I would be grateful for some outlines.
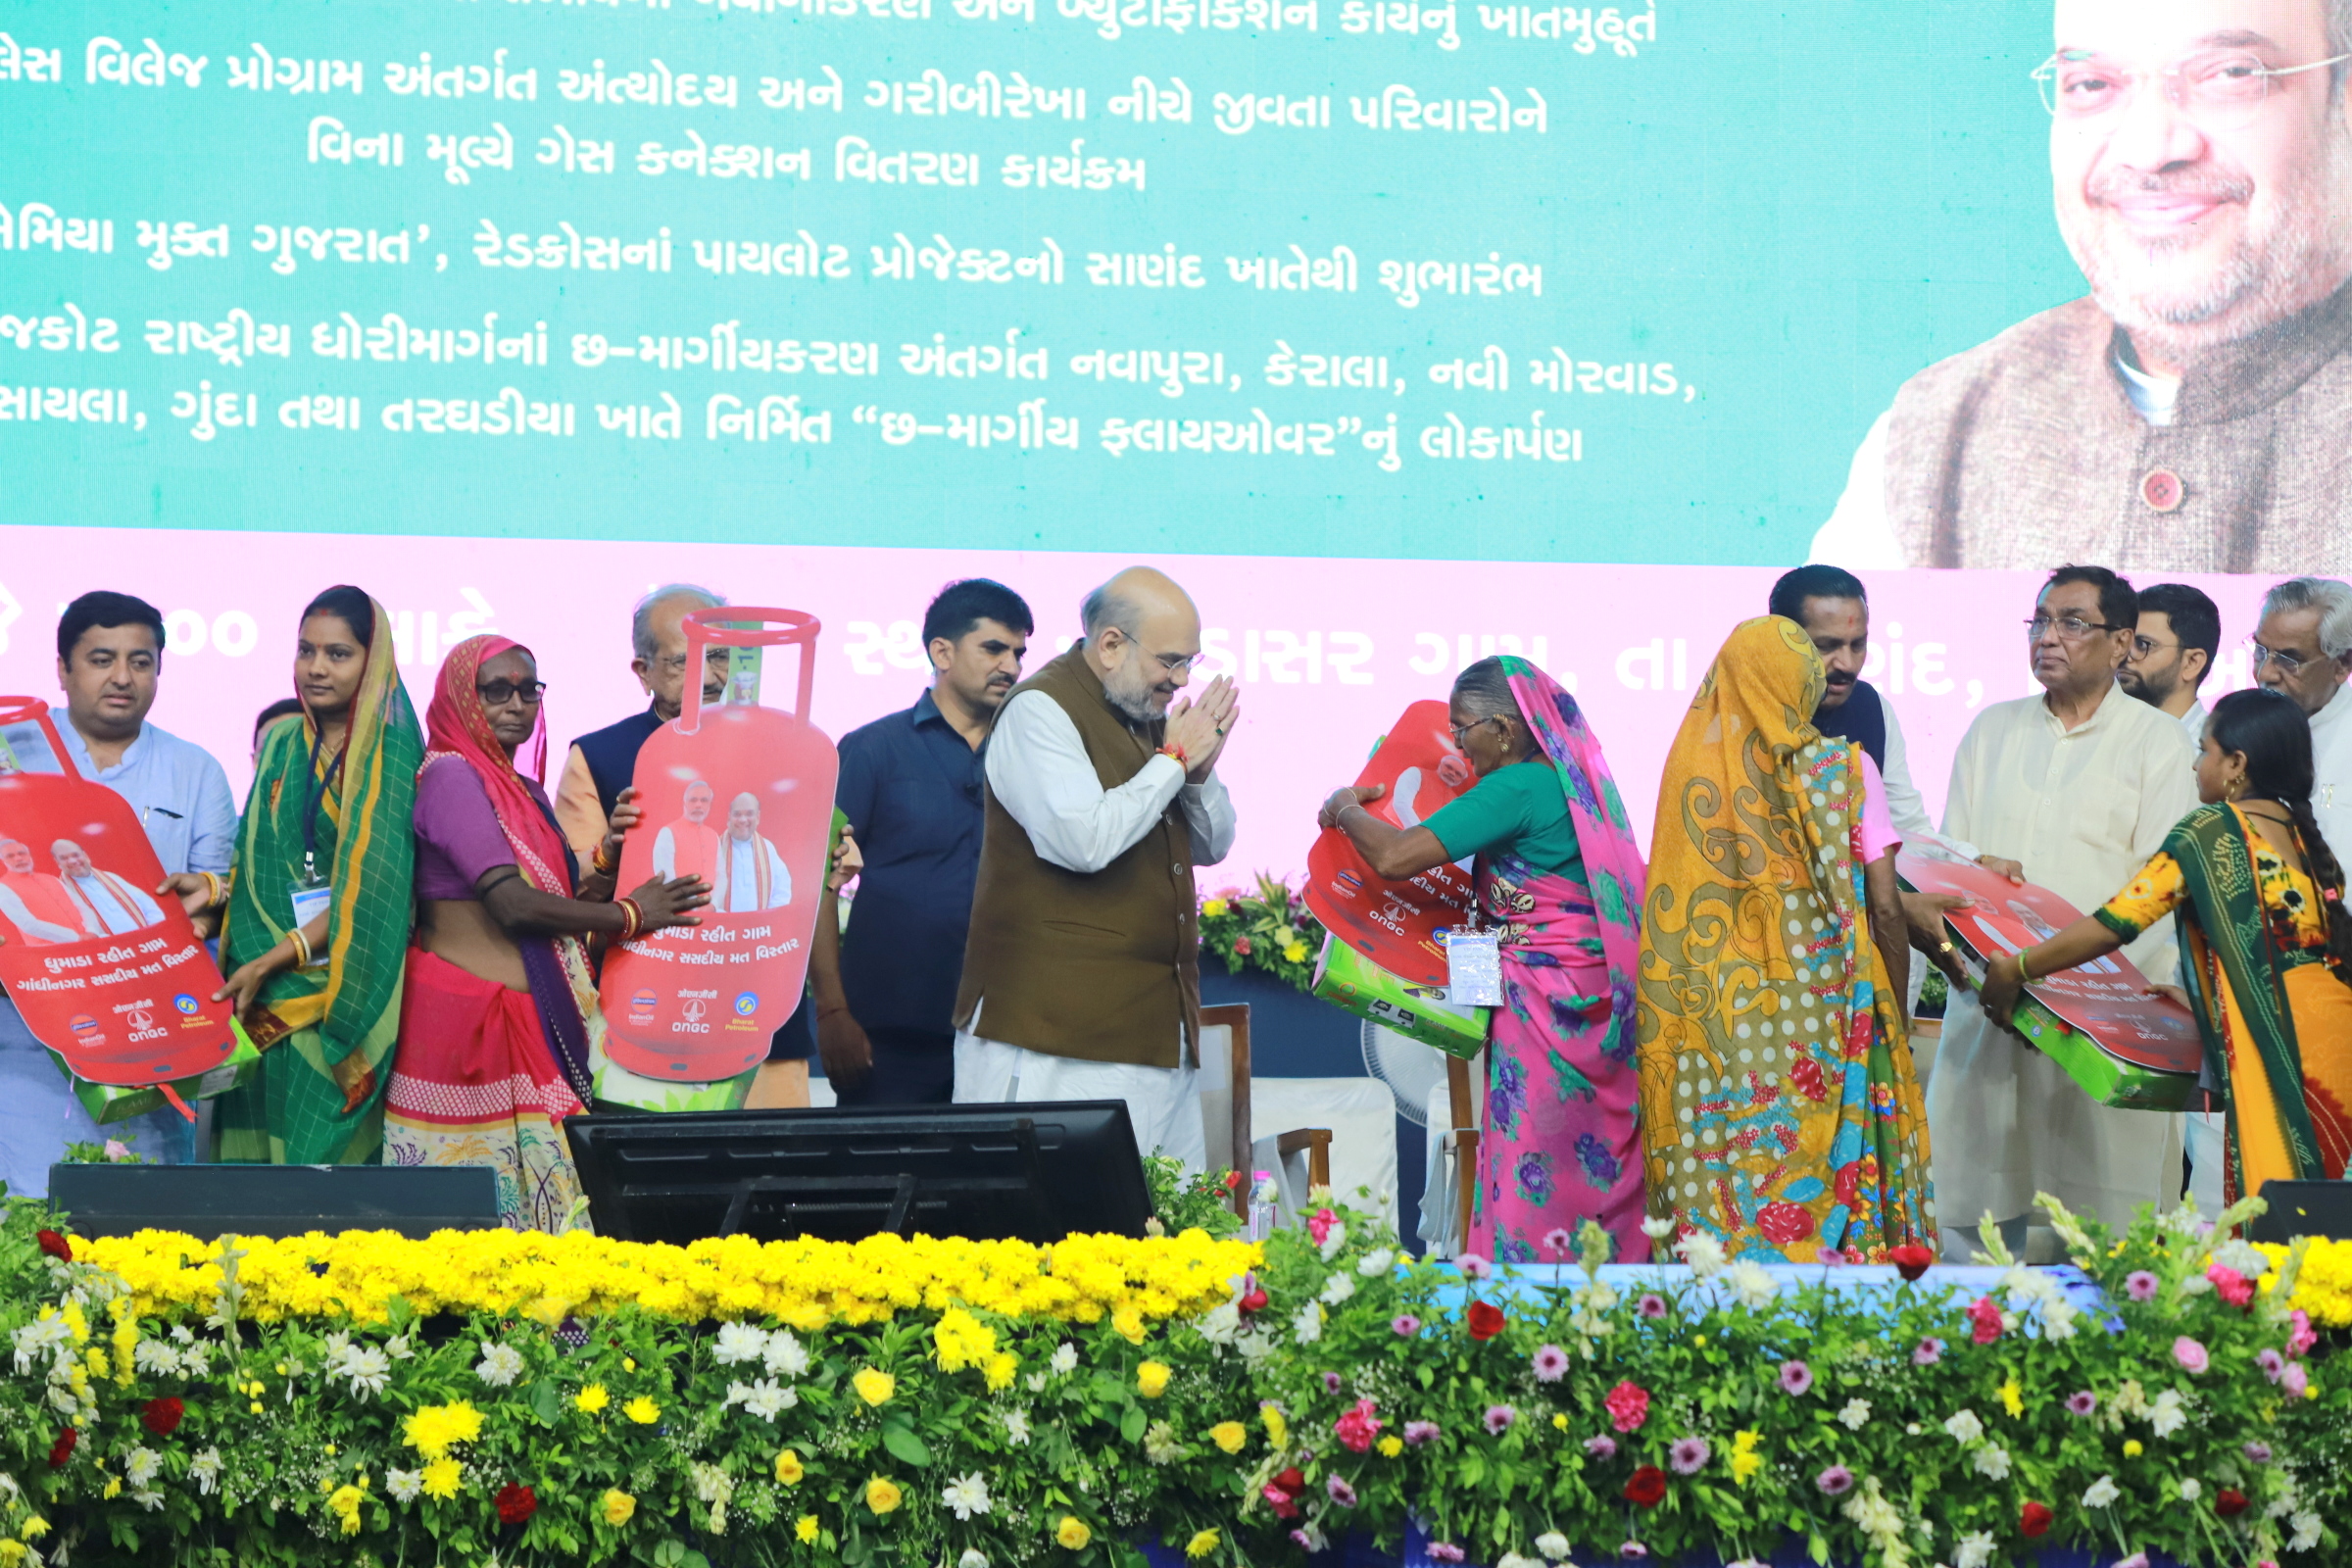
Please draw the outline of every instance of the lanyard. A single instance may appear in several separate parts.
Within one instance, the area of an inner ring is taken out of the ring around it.
[[[338,778],[349,748],[349,739],[330,763],[323,780],[318,775],[318,759],[323,740],[322,731],[315,731],[304,782],[303,831],[305,851],[304,879],[314,886],[318,882],[315,866],[316,847],[316,816],[321,805]]]

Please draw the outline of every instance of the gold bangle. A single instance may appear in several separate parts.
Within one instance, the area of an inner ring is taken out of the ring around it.
[[[197,873],[204,879],[207,889],[207,909],[218,908],[224,901],[225,895],[223,885],[219,875],[208,870]]]
[[[308,967],[312,960],[312,954],[307,938],[301,928],[297,927],[290,930],[288,939],[294,951],[296,961],[294,966],[298,969]]]
[[[2022,983],[2033,983],[2034,979],[2027,959],[2027,955],[2031,950],[2023,950],[2016,956]]]
[[[643,927],[643,912],[641,906],[632,899],[623,899],[616,901],[623,916],[623,924],[619,939],[624,944],[636,939]]]
[[[619,861],[617,855],[611,855],[611,842],[609,838],[600,842],[592,858],[592,870],[598,875],[612,875],[617,871]]]

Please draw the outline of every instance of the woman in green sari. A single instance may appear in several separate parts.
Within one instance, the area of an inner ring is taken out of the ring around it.
[[[216,1102],[220,1160],[273,1163],[371,1163],[380,1156],[384,1094],[401,1012],[402,976],[413,912],[413,808],[423,748],[419,726],[398,675],[386,612],[361,589],[342,585],[322,592],[303,612],[294,674],[304,715],[282,719],[266,734],[241,828],[221,951],[229,977],[219,998],[232,1001],[264,1058],[253,1081]]]

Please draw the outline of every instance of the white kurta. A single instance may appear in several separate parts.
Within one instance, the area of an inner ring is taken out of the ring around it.
[[[2179,819],[2197,805],[2192,750],[2178,720],[2112,688],[2088,722],[2067,732],[2038,696],[1991,706],[1976,718],[1955,756],[1944,827],[1989,855],[2019,860],[2029,882],[2051,890],[2087,914],[2129,883]],[[1949,1224],[1967,1225],[2025,1216],[2042,1191],[2116,1227],[2128,1225],[2138,1203],[2176,1201],[2181,1177],[2179,1117],[2098,1106],[2054,1062],[1989,1022],[1971,993],[1952,998],[1928,1100],[1938,1209]],[[2152,983],[2170,982],[2178,965],[2172,922],[2167,918],[2125,949]]]
[[[2315,765],[2315,785],[2312,802],[2314,816],[2322,835],[2341,864],[2352,863],[2352,682],[2340,687],[2331,702],[2311,719]]]
[[[983,762],[991,792],[1027,833],[1040,858],[1080,875],[1098,873],[1142,839],[1175,801],[1186,818],[1195,866],[1217,863],[1231,849],[1237,820],[1229,794],[1213,773],[1203,785],[1190,785],[1183,766],[1167,756],[1154,756],[1131,779],[1111,790],[1103,789],[1075,723],[1053,697],[1028,690],[1007,702],[993,724]],[[1198,1170],[1206,1155],[1196,1066],[1187,1059],[1173,1069],[1063,1058],[985,1037],[986,996],[956,1042],[956,1102],[1000,1102],[1060,1099],[1117,1099],[1126,1101],[1142,1152],[1167,1153]]]

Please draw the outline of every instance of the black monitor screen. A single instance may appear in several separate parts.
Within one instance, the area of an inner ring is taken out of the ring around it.
[[[737,1232],[767,1240],[804,1235],[850,1241],[882,1232],[1053,1243],[1073,1232],[1142,1235],[1151,1212],[1149,1192],[1126,1104],[1111,1101],[863,1109],[759,1110],[578,1116],[565,1123],[597,1233],[616,1239],[679,1244]]]

